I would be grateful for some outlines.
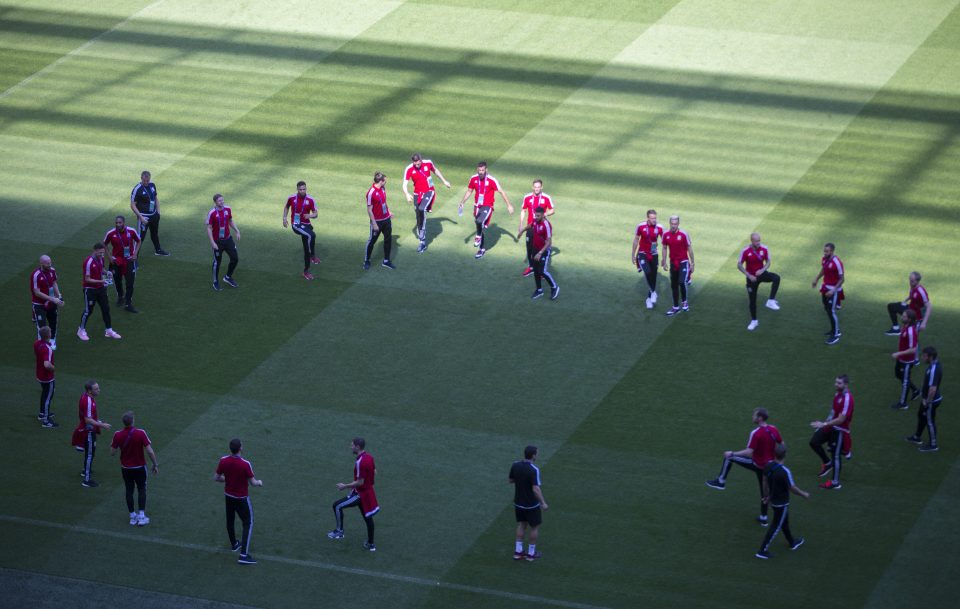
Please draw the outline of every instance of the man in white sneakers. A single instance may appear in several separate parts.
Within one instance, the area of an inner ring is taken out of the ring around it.
[[[120,452],[121,469],[126,491],[126,502],[130,516],[129,524],[133,526],[144,526],[150,523],[150,519],[145,515],[147,474],[144,452],[148,455],[152,463],[152,470],[154,474],[158,474],[158,461],[148,436],[145,430],[134,427],[134,415],[133,411],[127,411],[122,418],[124,428],[114,434],[111,445],[111,457]],[[138,500],[138,511],[134,511],[134,503],[133,498],[135,485],[137,490]]]
[[[745,275],[751,319],[747,329],[752,332],[759,324],[757,317],[757,294],[760,283],[768,282],[772,284],[769,297],[764,305],[768,308],[775,311],[780,309],[776,297],[780,282],[780,276],[768,270],[771,262],[768,248],[761,243],[760,233],[755,232],[750,235],[751,244],[742,250],[737,267],[739,271]]]

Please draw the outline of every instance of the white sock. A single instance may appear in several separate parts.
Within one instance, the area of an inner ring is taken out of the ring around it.
[[[522,540],[520,540],[515,542],[515,552],[518,553],[523,553],[523,545],[524,545]]]
[[[536,549],[535,551],[536,545],[534,544],[529,544],[528,549],[528,554],[532,556],[533,555],[535,555],[536,551]]]
[[[131,512],[130,515],[131,519],[132,518],[136,517],[136,512]]]
[[[145,514],[143,510],[142,510],[140,511],[139,512],[139,516],[141,517],[145,516]]]

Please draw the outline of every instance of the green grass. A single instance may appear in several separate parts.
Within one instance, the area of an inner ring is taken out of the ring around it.
[[[249,2],[212,9],[186,0],[113,2],[77,9],[39,0],[0,5],[0,304],[9,321],[0,328],[0,380],[5,388],[2,436],[8,458],[0,521],[0,579],[16,607],[58,601],[79,606],[122,606],[132,593],[160,606],[218,603],[290,608],[353,601],[376,607],[755,607],[769,581],[782,607],[948,607],[960,589],[948,575],[960,567],[951,509],[958,499],[956,420],[948,398],[940,414],[942,451],[923,456],[899,439],[913,430],[914,414],[888,411],[895,392],[884,304],[904,296],[907,272],[922,271],[935,311],[922,343],[938,345],[950,378],[960,324],[957,258],[960,92],[956,1],[791,5],[750,2],[460,2]],[[740,471],[722,495],[705,487],[724,449],[742,446],[753,406],[766,405],[791,448],[789,462],[801,487],[816,490],[807,422],[825,415],[837,373],[850,374],[857,403],[853,460],[843,469],[844,490],[796,503],[791,525],[808,543],[796,554],[777,541],[774,561],[758,565],[754,482]],[[84,254],[127,206],[127,192],[146,167],[160,188],[166,260],[146,255],[137,282],[138,317],[113,311],[122,342],[106,344],[96,315],[88,345],[72,339],[80,309],[79,270]],[[453,209],[479,159],[486,159],[516,204],[538,176],[557,203],[554,269],[563,291],[558,302],[531,302],[514,217],[498,204],[493,246],[483,261],[472,259],[472,223]],[[94,467],[102,487],[91,491],[77,484],[78,457],[68,446],[75,404],[88,377],[101,381],[101,416],[114,424],[131,407],[157,446],[163,474],[150,479],[149,528],[126,526],[122,486],[103,439]],[[633,228],[651,206],[665,218],[678,212],[694,240],[697,261],[691,314],[667,320],[664,277],[657,311],[643,309],[644,291],[626,257]],[[53,256],[65,295],[55,406],[63,426],[55,432],[37,430],[26,283],[40,253]],[[256,568],[240,569],[224,549],[222,501],[211,471],[235,435],[266,485],[254,491]],[[508,467],[527,443],[539,444],[548,501],[540,564],[514,564]],[[349,437],[365,435],[378,464],[378,554],[362,553],[360,519],[350,513],[344,543],[327,541],[336,484],[350,475]],[[746,333],[747,311],[736,257],[753,229],[761,232],[784,279],[779,314],[761,308],[759,330]],[[242,231],[239,290],[211,291],[203,219],[214,191],[224,193]],[[416,256],[412,214],[400,195],[400,172],[415,149],[435,159],[455,188],[440,190],[427,254]],[[399,270],[359,269],[366,232],[362,196],[375,169],[387,172]],[[836,242],[849,276],[841,344],[828,349],[819,339],[826,320],[810,283],[827,240]],[[281,203],[301,178],[319,200],[317,282],[299,278],[299,240],[279,226]]]

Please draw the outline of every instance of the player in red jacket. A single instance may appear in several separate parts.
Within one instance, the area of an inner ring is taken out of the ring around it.
[[[351,443],[351,450],[356,458],[353,471],[353,483],[336,483],[337,490],[350,490],[349,494],[345,497],[334,502],[332,508],[334,512],[336,521],[336,528],[328,533],[328,538],[336,540],[343,539],[343,512],[345,508],[356,506],[360,509],[366,524],[367,532],[367,539],[362,546],[369,551],[375,552],[373,516],[380,510],[374,488],[376,470],[373,457],[365,451],[365,440],[361,437],[355,437]]]

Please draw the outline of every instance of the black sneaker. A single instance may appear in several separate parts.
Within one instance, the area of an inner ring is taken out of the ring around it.
[[[830,331],[827,331],[822,334],[826,337],[829,337],[834,336],[834,333]],[[842,336],[842,332],[838,332],[837,331],[836,336]]]
[[[362,265],[363,270],[369,270],[371,265],[370,262],[371,261],[365,260]]]
[[[768,551],[763,550],[756,552],[755,557],[760,559],[767,560],[771,558],[771,556]]]
[[[839,342],[840,338],[840,334],[834,334],[832,335],[831,335],[826,339],[825,344],[829,345],[833,345]]]
[[[84,487],[91,488],[95,488],[99,486],[99,484],[95,481],[91,479],[92,480],[86,480],[82,481],[81,485]]]
[[[668,317],[672,317],[676,315],[680,312],[680,308],[678,307],[671,307],[666,313],[667,318]]]
[[[922,438],[916,435],[912,435],[904,438],[905,441],[918,445],[923,445]]]
[[[231,546],[231,551],[235,552],[240,550],[241,545],[239,541],[234,541]]]
[[[485,255],[486,251],[485,249],[480,249],[475,255],[475,259],[479,259],[483,257]]]
[[[725,490],[725,482],[722,482],[718,479],[713,479],[705,482],[706,485],[712,488],[719,490]]]
[[[937,452],[939,449],[937,444],[926,443],[921,446],[918,450],[921,452]]]
[[[890,336],[897,336],[900,334],[900,330],[899,326],[891,326],[891,328],[884,332],[885,335]]]
[[[224,283],[234,288],[238,288],[239,287],[232,277],[228,276],[224,276],[223,279]]]
[[[893,410],[906,410],[909,408],[908,404],[899,402],[893,404],[889,407]]]
[[[41,423],[41,427],[49,429],[53,428],[57,428],[59,426],[56,422],[51,419],[53,418],[49,418]]]
[[[161,248],[155,251],[155,255],[163,257],[170,256],[169,252]]]
[[[139,313],[139,310],[132,305],[133,304],[129,304],[124,307],[124,310],[130,313]]]
[[[43,422],[45,418],[43,414],[41,413],[37,415],[37,420],[41,422]]]
[[[376,552],[376,548],[375,544],[369,543],[368,541],[364,541],[363,543],[363,547],[367,550],[371,552]]]
[[[221,291],[222,288],[221,287],[219,281],[214,281],[212,285],[214,290],[217,291]]]
[[[417,249],[417,253],[422,253],[427,249],[427,245],[425,241],[420,241]]]
[[[396,270],[397,267],[391,261],[387,260],[383,260],[381,264],[382,267],[387,268],[392,270]]]
[[[532,301],[540,298],[544,295],[544,291],[541,289],[536,289],[533,293],[531,297]]]
[[[794,543],[790,545],[790,549],[793,551],[797,550],[799,547],[803,545],[805,541],[804,538],[800,537],[795,539]]]
[[[553,288],[551,288],[551,292],[550,297],[551,300],[556,300],[558,297],[560,289],[558,285]]]
[[[249,565],[257,564],[257,562],[251,555],[247,554],[245,555],[241,555],[238,559],[238,564]]]
[[[327,533],[328,538],[335,540],[343,539],[344,535],[343,530],[336,529],[331,531]]]
[[[764,516],[757,516],[755,520],[759,523],[761,527],[767,527],[769,523],[768,517]]]

